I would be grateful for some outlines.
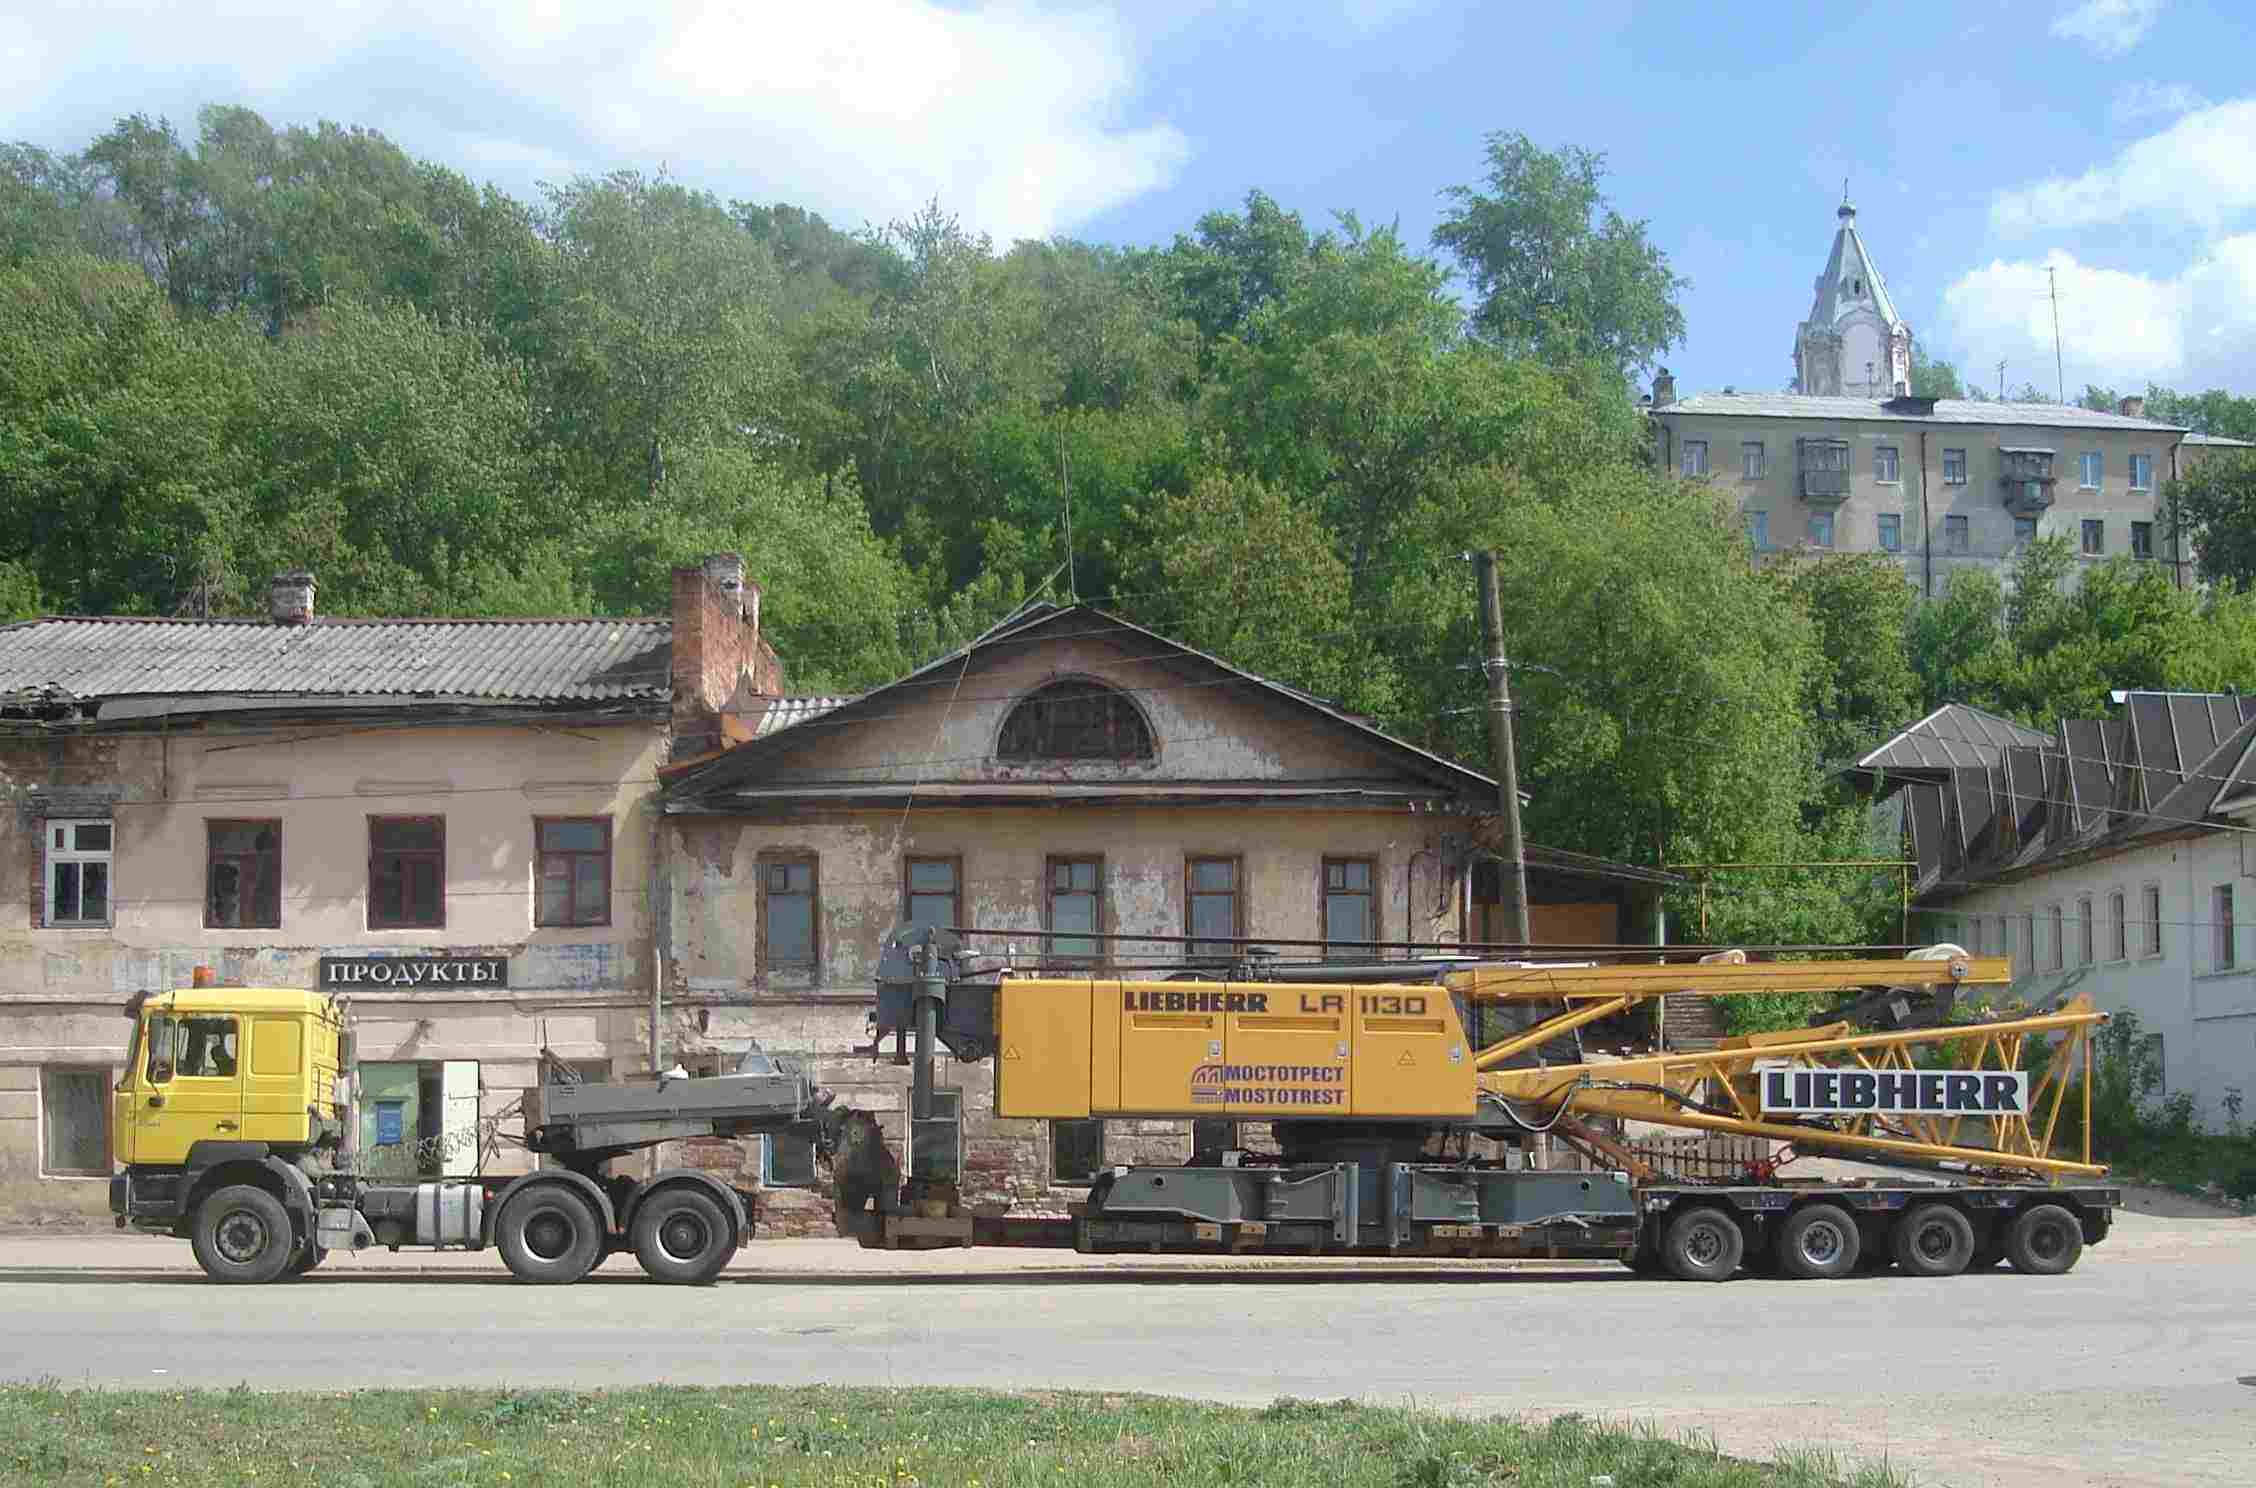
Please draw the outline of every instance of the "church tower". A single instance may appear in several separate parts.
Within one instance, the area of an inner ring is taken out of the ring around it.
[[[1836,212],[1839,224],[1826,267],[1816,280],[1814,304],[1808,318],[1798,327],[1794,351],[1796,374],[1793,391],[1800,394],[1877,398],[1887,398],[1910,389],[1913,332],[1898,314],[1882,277],[1856,229],[1856,209],[1845,199]]]

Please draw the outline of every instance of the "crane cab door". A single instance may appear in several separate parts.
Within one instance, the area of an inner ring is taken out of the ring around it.
[[[148,1016],[137,1089],[123,1090],[132,1119],[121,1124],[121,1135],[127,1138],[127,1161],[140,1165],[177,1165],[185,1162],[191,1145],[201,1140],[241,1140],[243,1120],[243,1047],[241,1021],[235,1014],[158,1012]]]

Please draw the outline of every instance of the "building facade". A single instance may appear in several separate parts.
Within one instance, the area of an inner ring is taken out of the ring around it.
[[[2239,1117],[2243,1099],[2256,1093],[2256,771],[2256,699],[2227,695],[2127,692],[2107,718],[2065,720],[2054,732],[2036,730],[1960,705],[1946,706],[1899,733],[1856,767],[1871,789],[1901,799],[1918,879],[1915,901],[1929,938],[2012,959],[2015,995],[2042,1003],[2084,992],[2110,1013],[2135,1015],[2142,1051],[2161,1073],[2155,1097],[2185,1096],[2197,1121],[2216,1129]]]
[[[1407,745],[1317,699],[1233,668],[1095,609],[1038,607],[922,671],[828,711],[801,710],[748,744],[666,772],[675,989],[686,997],[717,999],[699,1028],[709,1059],[721,1065],[750,1042],[807,1058],[843,1104],[882,1113],[894,1143],[906,1149],[905,1073],[866,1028],[881,937],[898,921],[977,929],[967,945],[989,966],[1152,978],[1226,969],[1249,936],[1281,961],[1404,959],[1491,931],[1495,885],[1487,839],[1497,788],[1489,778]],[[1188,1121],[1022,1123],[990,1117],[993,1062],[946,1063],[942,1097],[973,1201],[1060,1213],[1105,1163],[1184,1159],[1200,1135]],[[1650,940],[1662,874],[1539,849],[1530,853],[1531,920],[1538,940],[1577,943]],[[711,1163],[758,1162],[760,1179],[780,1190],[813,1178],[807,1154],[772,1145],[742,1155],[714,1147]],[[762,1209],[770,1229],[827,1227],[828,1200],[777,1193]]]
[[[101,1213],[110,1166],[108,1098],[128,1032],[122,1009],[132,993],[187,985],[199,966],[225,983],[338,990],[353,1001],[377,1160],[420,1172],[513,1171],[528,1159],[491,1135],[537,1080],[542,1049],[582,1074],[649,1070],[658,930],[656,781],[677,733],[717,747],[731,726],[725,707],[745,689],[781,684],[738,559],[677,572],[675,616],[657,620],[369,621],[318,617],[310,575],[279,577],[269,620],[49,619],[0,628],[0,868],[16,886],[0,903],[0,1203],[13,1213]]]
[[[2189,582],[2190,563],[2172,531],[2166,490],[2188,456],[2185,428],[2146,419],[2141,399],[2127,398],[2111,413],[2053,404],[1729,393],[1677,396],[1665,375],[1657,381],[1649,415],[1659,464],[1683,478],[1707,481],[1730,495],[1758,555],[1803,550],[1882,554],[1901,562],[1907,581],[1925,595],[1942,594],[1954,569],[2007,567],[2033,539],[2058,535],[2087,564],[2121,556],[2165,565],[2179,583]]]

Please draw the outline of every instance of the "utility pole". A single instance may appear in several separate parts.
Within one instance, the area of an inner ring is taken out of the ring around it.
[[[2059,402],[2065,406],[2064,372],[2061,351],[2056,274],[2056,268],[2048,264],[2047,268],[2050,291],[2056,355],[2056,395]]]
[[[1998,365],[1998,401],[2004,401],[2005,385],[2005,375],[2006,361],[2002,359]]]
[[[1509,689],[1509,662],[1505,655],[1496,553],[1485,548],[1477,556],[1481,595],[1484,648],[1483,668],[1489,693],[1489,727],[1499,789],[1508,861],[1503,872],[1501,897],[1507,933],[1512,942],[1523,947],[1532,941],[1527,901],[1525,854],[1519,808],[1512,704]]]

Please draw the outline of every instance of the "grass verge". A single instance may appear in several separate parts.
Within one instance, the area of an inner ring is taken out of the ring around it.
[[[1898,1488],[1906,1481],[1880,1468],[1850,1472],[1820,1455],[1753,1464],[1642,1431],[1567,1417],[1536,1426],[1336,1403],[1283,1400],[1258,1411],[1144,1396],[919,1389],[768,1388],[473,1392],[366,1391],[314,1394],[104,1392],[33,1386],[0,1388],[0,1484],[321,1485],[325,1488],[527,1488],[665,1484],[672,1488],[738,1488],[742,1485],[853,1485],[857,1488],[1056,1488],[1060,1485],[1370,1485],[1374,1488],[1586,1488],[1609,1479],[1616,1488]]]

